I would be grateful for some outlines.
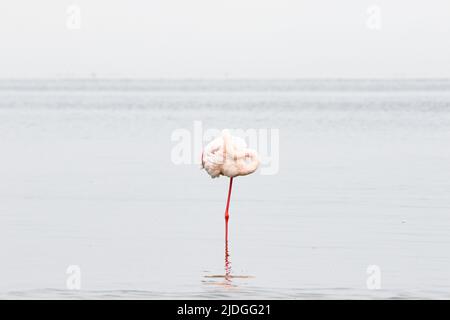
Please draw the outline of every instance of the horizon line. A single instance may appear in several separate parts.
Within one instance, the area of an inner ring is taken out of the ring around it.
[[[384,81],[389,80],[395,80],[397,81],[402,80],[406,81],[408,80],[412,81],[423,80],[450,80],[450,77],[429,77],[425,76],[419,77],[404,77],[400,76],[394,77],[272,77],[274,78],[266,77],[122,77],[106,76],[108,77],[90,76],[71,77],[63,76],[60,77],[56,76],[54,77],[0,77],[0,81],[10,81],[51,80],[51,81],[56,80],[68,81],[89,80],[93,81],[96,80],[102,81],[103,80],[118,80],[131,81],[135,80],[146,81],[308,81],[315,80],[348,81],[359,80],[363,81],[368,80],[380,80]]]

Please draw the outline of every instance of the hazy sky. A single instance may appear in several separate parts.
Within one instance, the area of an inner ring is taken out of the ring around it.
[[[28,1],[22,0],[0,0],[0,78],[41,77],[82,77],[94,75],[101,77],[196,78],[248,77],[253,78],[350,77],[450,77],[450,0],[389,0],[376,1],[354,0],[112,0],[81,0],[75,1],[53,0]],[[74,4],[80,9],[80,20],[72,9],[67,9]],[[80,28],[76,29],[78,20]]]

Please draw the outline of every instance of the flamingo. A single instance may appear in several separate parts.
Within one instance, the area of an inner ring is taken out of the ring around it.
[[[256,171],[260,163],[259,157],[256,151],[248,148],[245,142],[242,138],[231,136],[230,131],[226,129],[221,132],[221,135],[216,138],[206,145],[202,154],[202,167],[212,178],[216,178],[222,175],[230,178],[225,213],[225,237],[226,245],[228,242],[228,232],[229,208],[233,182],[233,177],[248,175]]]

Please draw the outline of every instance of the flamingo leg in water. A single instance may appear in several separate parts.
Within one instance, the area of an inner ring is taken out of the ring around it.
[[[225,240],[227,244],[228,242],[228,229],[229,211],[229,207],[231,195],[233,179],[231,176],[230,181],[228,195],[226,207],[225,214]]]
[[[226,240],[225,245],[225,280],[229,282],[231,282],[231,263],[229,259],[229,252],[228,247],[228,243]]]

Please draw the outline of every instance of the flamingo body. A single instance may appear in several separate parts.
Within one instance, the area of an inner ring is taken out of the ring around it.
[[[212,178],[216,178],[221,175],[229,177],[244,176],[252,173],[257,170],[260,163],[259,158],[255,150],[248,149],[244,140],[238,137],[231,137],[229,130],[223,130],[221,135],[209,143],[205,148],[202,155],[202,166]]]
[[[237,176],[244,176],[252,173],[257,170],[260,161],[256,151],[247,148],[247,146],[244,140],[240,138],[231,136],[229,130],[224,129],[221,134],[221,135],[209,143],[204,149],[202,156],[202,166],[212,178],[216,178],[221,175],[230,177],[229,187],[225,213],[225,236],[226,248],[228,244],[228,231],[229,209],[231,195],[233,182],[233,178]]]

